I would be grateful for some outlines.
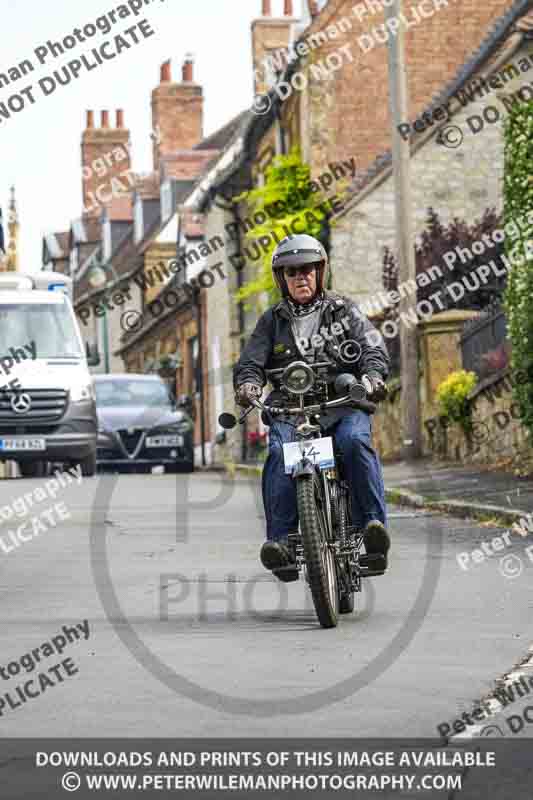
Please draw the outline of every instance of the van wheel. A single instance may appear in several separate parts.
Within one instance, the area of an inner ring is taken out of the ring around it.
[[[79,462],[81,469],[81,473],[83,477],[91,477],[95,475],[97,467],[96,458],[96,451],[94,451],[88,456]]]
[[[41,478],[46,476],[48,471],[47,469],[48,465],[46,461],[36,461],[34,462],[19,462],[19,467],[20,473],[23,478]]]

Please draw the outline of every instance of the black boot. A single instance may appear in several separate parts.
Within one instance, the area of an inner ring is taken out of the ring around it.
[[[296,567],[293,555],[287,544],[287,540],[267,540],[263,545],[259,556],[264,567],[269,570],[279,579],[285,582],[291,582],[298,579],[299,573]]]
[[[379,562],[384,572],[387,568],[388,564],[387,554],[390,548],[391,541],[384,525],[379,520],[371,520],[366,526],[364,533],[364,542],[367,555],[375,557],[380,556]],[[374,568],[378,568],[377,562]],[[373,562],[375,559],[371,559]]]

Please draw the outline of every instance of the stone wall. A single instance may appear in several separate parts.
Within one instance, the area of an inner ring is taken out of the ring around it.
[[[440,383],[452,372],[462,368],[459,338],[462,325],[471,312],[465,311],[453,311],[440,314],[420,326],[420,412],[422,423],[422,440],[423,454],[464,463],[492,464],[513,459],[519,455],[533,455],[533,451],[529,446],[526,430],[520,423],[518,406],[512,395],[512,386],[507,368],[478,384],[470,396],[472,403],[472,430],[468,436],[458,424],[450,423],[441,417],[436,399],[436,391]],[[392,381],[392,390],[374,415],[373,432],[375,446],[384,461],[401,458],[401,381]]]
[[[499,376],[491,385],[477,393],[472,402],[472,432],[468,437],[458,424],[449,424],[423,402],[421,408],[423,423],[423,455],[455,461],[465,464],[495,464],[512,461],[519,456],[533,456],[533,450],[529,444],[526,430],[520,422],[518,405],[513,398],[504,376]],[[397,460],[401,453],[401,388],[396,388],[374,416],[373,431],[374,444],[383,461]],[[501,396],[494,396],[494,390],[499,392]]]
[[[520,455],[531,455],[532,451],[529,444],[526,430],[520,422],[518,405],[513,398],[507,375],[501,374],[474,395],[472,401],[472,432],[468,437],[457,423],[449,425],[437,416],[426,418],[424,423],[426,451],[430,454],[466,463],[494,464],[503,461],[509,461]]]

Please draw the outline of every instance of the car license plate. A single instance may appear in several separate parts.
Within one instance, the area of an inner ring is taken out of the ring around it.
[[[283,445],[285,469],[285,474],[292,474],[294,468],[297,463],[301,461],[304,456],[311,461],[321,469],[330,468],[334,466],[333,441],[331,437],[325,437],[308,441],[303,441],[287,443]]]
[[[177,446],[179,447],[183,446],[184,442],[184,437],[179,435],[167,435],[169,436],[152,437],[148,437],[146,441],[146,447],[173,447]]]
[[[35,438],[19,438],[13,439],[0,439],[0,451],[44,451],[46,447],[45,439]]]

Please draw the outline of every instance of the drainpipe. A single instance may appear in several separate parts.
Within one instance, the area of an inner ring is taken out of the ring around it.
[[[198,288],[195,292],[194,300],[196,308],[196,318],[198,333],[199,363],[198,367],[199,377],[200,405],[200,422],[201,442],[202,466],[206,467],[205,442],[205,407],[204,378],[203,371],[204,367],[203,350],[203,329],[202,331],[203,322],[201,291]]]
[[[238,310],[239,330],[239,353],[242,353],[243,347],[243,337],[245,329],[245,322],[244,305],[240,301]],[[248,426],[248,418],[246,417],[242,424],[241,453],[242,462],[246,463],[248,452],[247,442]],[[237,271],[237,288],[241,289],[244,284],[243,268],[241,265]],[[237,246],[235,255],[237,255],[240,264],[240,258],[242,255],[240,233],[237,238]],[[238,225],[241,221],[239,213],[237,208],[232,207],[234,220]]]
[[[220,196],[226,201],[226,205],[218,201],[215,204],[220,208],[231,213],[234,221],[238,226],[241,221],[239,213],[236,207],[231,203],[229,199],[219,192]],[[243,347],[243,336],[245,328],[245,320],[243,303],[239,303],[238,310],[238,318],[239,352],[242,353]],[[245,418],[241,426],[242,433],[241,446],[241,461],[245,464],[247,457],[247,444],[248,418]],[[243,271],[243,266],[239,268],[235,267],[236,272],[237,286],[238,290],[244,285]],[[242,254],[240,234],[237,239],[235,255],[238,257],[239,262]],[[214,196],[212,201],[215,202]]]

